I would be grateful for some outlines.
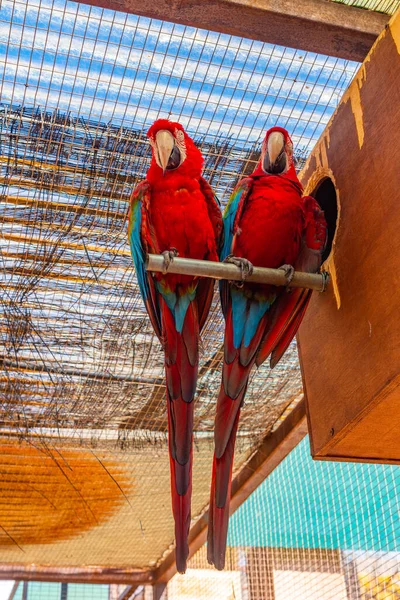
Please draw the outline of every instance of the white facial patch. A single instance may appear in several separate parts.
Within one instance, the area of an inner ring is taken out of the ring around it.
[[[174,133],[175,135],[175,142],[179,150],[181,157],[180,165],[185,160],[187,155],[186,150],[185,140],[183,131],[179,130],[180,129],[175,129]]]
[[[175,146],[179,149],[180,161],[179,165],[183,163],[187,155],[184,134],[181,130],[175,129],[174,134],[167,130],[162,130],[156,133],[155,138],[151,137],[148,139],[153,150],[154,157],[157,164],[161,169],[165,170],[169,158]]]
[[[157,164],[158,164],[159,167],[159,159],[157,150],[157,146],[155,141],[153,137],[149,137],[149,141]]]

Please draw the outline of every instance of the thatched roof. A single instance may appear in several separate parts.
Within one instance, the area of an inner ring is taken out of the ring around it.
[[[358,65],[347,61],[57,0],[24,3],[3,0],[0,13],[1,35],[7,49],[0,56],[4,65],[0,113],[1,209],[0,391],[1,481],[0,558],[3,563],[65,565],[90,564],[148,569],[156,564],[173,541],[173,525],[170,507],[162,354],[141,301],[127,241],[126,219],[129,194],[148,168],[150,152],[144,131],[158,115],[180,120],[201,147],[205,158],[205,175],[224,204],[238,179],[252,169],[258,157],[261,136],[266,128],[278,122],[290,130],[302,163],[332,113]],[[272,373],[266,365],[253,374],[242,415],[235,469],[240,467],[282,415],[296,404],[303,393],[296,350],[293,344],[282,362]],[[200,515],[207,503],[211,468],[213,418],[220,375],[223,326],[217,295],[204,333],[196,405],[193,516]]]

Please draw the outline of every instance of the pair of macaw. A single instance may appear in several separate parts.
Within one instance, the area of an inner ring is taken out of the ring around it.
[[[262,145],[260,161],[252,174],[239,182],[232,195],[222,218],[219,203],[209,185],[202,177],[203,156],[180,124],[160,119],[148,131],[152,152],[152,161],[145,180],[137,186],[131,197],[129,239],[141,293],[155,331],[164,348],[172,499],[175,526],[177,570],[184,573],[189,552],[188,539],[191,515],[193,411],[199,360],[199,337],[212,303],[214,280],[166,273],[170,262],[176,256],[214,261],[227,259],[241,267],[244,278],[252,269],[252,264],[262,267],[284,268],[289,284],[294,269],[313,272],[319,269],[326,240],[326,224],[322,210],[312,197],[302,197],[302,188],[294,168],[292,142],[286,129],[274,127],[267,132]],[[222,280],[220,286],[221,302],[225,320],[224,361],[215,421],[215,443],[209,515],[208,560],[219,569],[224,568],[235,439],[240,413],[253,363],[259,366],[271,354],[271,367],[276,365],[296,333],[310,298],[311,290],[297,289],[288,294],[285,288],[243,282],[240,286]],[[163,253],[165,273],[148,273],[145,267],[146,253]]]

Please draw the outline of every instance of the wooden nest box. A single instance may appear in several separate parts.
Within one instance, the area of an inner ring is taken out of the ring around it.
[[[326,212],[332,246],[324,266],[330,272],[332,283],[325,294],[314,294],[298,336],[312,453],[315,459],[400,463],[400,12],[399,10],[377,40],[345,95],[302,171],[301,178],[306,193],[315,196]]]

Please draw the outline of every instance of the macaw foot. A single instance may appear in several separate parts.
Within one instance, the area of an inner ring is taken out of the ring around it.
[[[286,285],[289,286],[293,279],[294,274],[295,270],[293,266],[288,264],[284,264],[277,269],[282,270],[283,270],[285,274],[285,276],[287,283]]]
[[[223,262],[233,264],[240,268],[242,281],[245,281],[247,277],[253,273],[253,264],[245,258],[240,257],[236,257],[232,255],[228,255]],[[237,282],[234,283],[238,286]]]
[[[178,256],[178,252],[176,248],[171,248],[170,250],[164,251],[160,254],[162,254],[164,259],[163,262],[163,274],[166,274],[170,265],[173,261],[176,256]]]

